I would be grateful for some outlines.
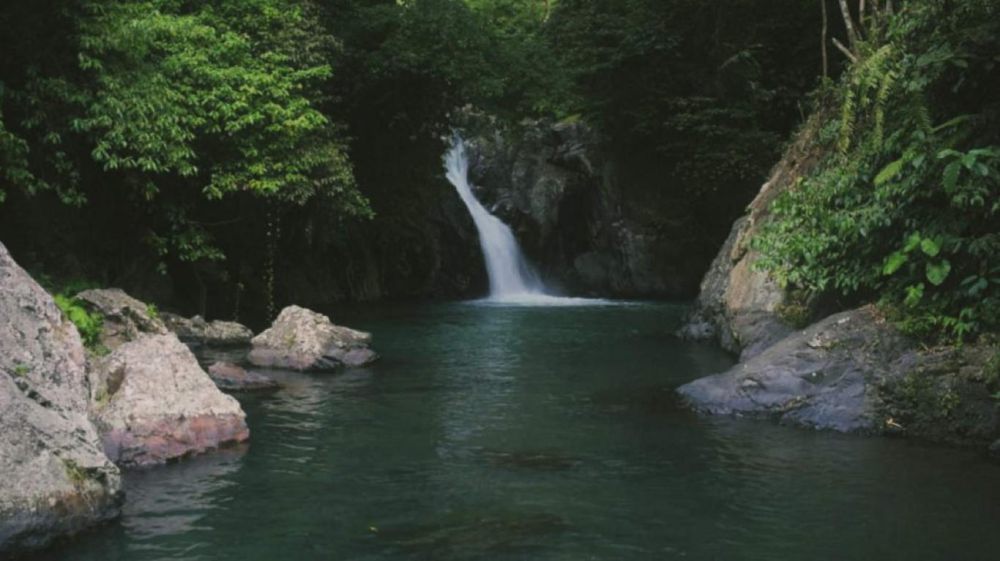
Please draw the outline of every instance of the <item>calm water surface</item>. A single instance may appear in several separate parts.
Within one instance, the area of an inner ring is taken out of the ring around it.
[[[1000,558],[1000,469],[974,454],[886,439],[870,439],[784,428],[761,422],[696,417],[679,406],[671,392],[678,384],[731,366],[731,359],[714,348],[671,339],[683,308],[660,304],[536,308],[441,304],[332,312],[336,321],[372,331],[383,360],[373,368],[330,375],[275,374],[286,386],[276,393],[240,397],[249,419],[252,443],[160,468],[130,473],[126,479],[128,500],[122,520],[86,534],[39,558],[93,561],[206,560],[237,561],[421,559],[540,560],[994,560]]]

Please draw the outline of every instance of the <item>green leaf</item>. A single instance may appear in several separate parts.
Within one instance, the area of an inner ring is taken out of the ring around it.
[[[961,169],[961,162],[956,160],[950,163],[945,169],[943,173],[943,184],[946,191],[950,192],[954,190],[957,184],[957,183]]]
[[[914,307],[919,303],[923,296],[925,287],[923,283],[921,283],[914,285],[906,286],[906,296],[903,303],[910,307]]]
[[[903,250],[904,252],[909,253],[920,245],[922,241],[922,237],[919,232],[914,232],[908,237]]]
[[[901,252],[897,251],[887,257],[883,269],[883,274],[887,276],[896,272],[901,266],[907,262],[908,258],[906,254]]]
[[[904,163],[903,159],[897,159],[884,167],[877,175],[874,180],[875,187],[881,186],[898,175],[902,168]]]
[[[921,242],[920,246],[923,253],[930,257],[934,257],[938,255],[940,251],[940,245],[933,240],[929,238],[924,238]]]
[[[947,278],[951,270],[951,266],[947,259],[936,263],[928,263],[926,267],[926,274],[927,280],[936,286],[940,286]]]

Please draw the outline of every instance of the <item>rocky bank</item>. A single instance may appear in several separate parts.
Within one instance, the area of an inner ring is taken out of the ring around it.
[[[764,417],[811,428],[874,434],[895,434],[955,444],[996,448],[1000,454],[1000,411],[993,396],[1000,387],[1000,355],[996,339],[985,337],[973,344],[928,348],[899,333],[872,305],[828,315],[820,303],[804,301],[784,290],[774,279],[754,266],[757,255],[749,242],[769,217],[770,205],[783,191],[794,188],[814,167],[820,156],[813,141],[821,116],[814,117],[802,129],[743,216],[735,222],[732,232],[705,275],[694,311],[679,332],[681,337],[713,340],[740,356],[741,362],[731,370],[686,384],[677,390],[692,407],[704,413]]]
[[[124,465],[143,465],[159,463],[220,446],[226,443],[246,440],[249,436],[244,413],[238,402],[218,389],[190,351],[146,305],[118,289],[85,290],[76,298],[103,317],[100,345],[107,352],[94,357],[90,368],[91,412],[100,433],[105,452],[115,462]]]
[[[122,497],[120,472],[103,452],[98,432],[88,415],[88,386],[85,351],[76,328],[65,318],[52,299],[11,257],[4,246],[0,243],[0,554],[43,546],[60,536],[67,535],[118,515]]]

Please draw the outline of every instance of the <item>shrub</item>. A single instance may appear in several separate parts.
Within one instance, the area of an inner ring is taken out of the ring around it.
[[[95,350],[99,349],[99,340],[103,323],[102,317],[96,313],[90,312],[80,304],[78,300],[60,293],[53,296],[55,303],[63,313],[77,328],[85,345],[88,349]]]

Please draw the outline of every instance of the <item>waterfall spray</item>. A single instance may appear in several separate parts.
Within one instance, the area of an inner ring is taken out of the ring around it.
[[[475,197],[468,182],[468,162],[464,142],[457,135],[445,159],[448,180],[453,184],[470,213],[477,228],[490,282],[490,299],[497,301],[519,301],[546,296],[545,288],[537,273],[524,256],[510,228],[496,217],[489,213]]]

